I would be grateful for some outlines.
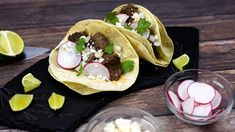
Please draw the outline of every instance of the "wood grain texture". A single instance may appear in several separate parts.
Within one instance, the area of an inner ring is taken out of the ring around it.
[[[235,7],[234,9],[235,1],[233,0],[209,0],[211,1],[199,0],[196,1],[192,0],[153,0],[148,0],[144,1],[138,0],[120,0],[116,1],[108,0],[0,0],[0,30],[7,29],[14,30],[22,36],[26,45],[31,46],[53,48],[61,41],[69,28],[79,20],[90,18],[103,19],[106,13],[110,11],[119,4],[132,2],[140,4],[146,7],[159,17],[166,26],[194,26],[200,30],[200,45],[199,68],[214,71],[228,79],[235,89]],[[165,131],[186,132],[203,132],[207,131],[220,132],[232,132],[235,128],[235,111],[233,110],[231,114],[220,121],[214,124],[202,127],[190,125],[179,120],[169,111],[162,96],[162,91],[163,85],[148,89],[132,93],[114,101],[108,104],[104,109],[114,106],[124,105],[145,110],[154,115]],[[30,60],[19,62],[5,66],[0,67],[1,74],[0,81],[0,87],[4,86],[5,83],[21,72],[41,59],[47,57],[49,54],[45,54]],[[10,129],[0,125],[0,130],[3,130],[7,132],[16,131],[20,130]],[[79,127],[77,131],[81,130]]]

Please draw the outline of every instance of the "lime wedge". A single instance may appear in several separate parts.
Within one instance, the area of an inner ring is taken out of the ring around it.
[[[24,42],[22,38],[16,33],[11,31],[0,31],[0,54],[7,56],[14,56],[18,55],[22,53],[24,48]]]
[[[189,62],[190,59],[188,55],[186,54],[184,54],[179,57],[173,60],[173,63],[176,67],[178,69],[181,71],[182,71],[184,66],[186,66]]]
[[[23,110],[28,107],[31,103],[33,99],[33,95],[29,94],[15,94],[9,101],[10,106],[13,112],[14,111],[19,111]]]
[[[41,81],[36,78],[30,73],[29,73],[25,75],[22,80],[22,84],[24,88],[25,93],[33,90],[39,87],[41,83]]]
[[[51,109],[55,110],[60,109],[63,105],[65,101],[65,97],[61,95],[57,94],[53,92],[49,99],[48,100],[49,105]]]

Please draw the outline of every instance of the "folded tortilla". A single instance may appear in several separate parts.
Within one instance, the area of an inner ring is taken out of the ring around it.
[[[161,45],[156,47],[151,45],[150,41],[139,34],[130,30],[124,28],[119,26],[113,25],[126,36],[136,51],[140,58],[142,58],[155,65],[163,67],[167,67],[171,61],[173,54],[174,50],[174,46],[172,41],[168,35],[166,31],[164,26],[158,18],[147,9],[142,6],[134,4],[132,4],[133,6],[138,8],[138,12],[143,14],[146,20],[150,22],[151,24],[150,29],[153,31],[154,35],[158,36],[158,41]],[[124,6],[127,6],[127,4],[123,4],[115,8],[112,12],[116,12],[119,13]],[[154,53],[154,50],[156,50],[157,54]]]
[[[111,26],[100,20],[96,20],[88,19],[89,20],[84,20],[77,23],[73,26],[69,30],[64,38],[55,49],[52,50],[49,57],[49,65],[48,70],[52,77],[56,80],[62,83],[68,87],[69,88],[83,95],[87,95],[103,91],[123,91],[129,88],[135,81],[138,75],[139,69],[139,59],[137,54],[134,49],[131,45],[129,41],[125,38],[125,36],[112,26]],[[130,60],[134,61],[134,69],[130,72],[121,75],[121,77],[116,81],[107,81],[99,79],[96,79],[92,80],[82,74],[79,76],[77,76],[77,72],[73,70],[67,70],[62,68],[57,64],[57,60],[58,50],[61,45],[68,41],[68,36],[76,32],[83,32],[81,31],[86,31],[89,35],[93,35],[98,32],[102,33],[111,42],[115,45],[119,45],[121,48],[121,57],[120,55],[121,61]]]

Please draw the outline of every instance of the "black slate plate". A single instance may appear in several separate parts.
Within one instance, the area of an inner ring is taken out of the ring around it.
[[[34,131],[74,131],[78,126],[84,122],[102,107],[109,102],[117,98],[119,98],[131,92],[138,90],[149,88],[153,86],[159,85],[164,83],[167,78],[171,75],[177,71],[171,63],[167,68],[158,68],[156,71],[156,67],[146,62],[141,60],[140,67],[140,72],[138,76],[137,80],[133,86],[127,90],[123,92],[105,92],[87,96],[83,96],[76,93],[70,90],[60,83],[54,80],[49,74],[47,70],[48,66],[48,58],[45,59],[41,60],[32,66],[21,73],[6,84],[4,88],[0,89],[0,100],[1,98],[0,107],[0,124],[5,125],[10,127]],[[175,45],[175,50],[173,59],[185,53],[189,55],[190,59],[190,62],[187,68],[198,68],[198,56],[199,34],[198,30],[194,28],[190,27],[168,27],[167,30]],[[34,99],[32,103],[28,108],[23,111],[19,112],[12,112],[9,106],[8,101],[15,93],[23,93],[21,81],[22,77],[30,72],[42,81],[42,85],[37,89],[31,92],[34,96]],[[54,92],[64,95],[66,99],[64,106],[61,110],[55,112],[50,109],[47,100],[53,91]]]

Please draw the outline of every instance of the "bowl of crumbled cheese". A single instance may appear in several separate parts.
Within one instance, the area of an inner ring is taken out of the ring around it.
[[[128,107],[118,106],[120,107],[115,107],[107,109],[99,113],[90,120],[87,126],[86,131],[89,132],[161,132],[162,130],[157,120],[150,114],[142,110],[137,109]]]

